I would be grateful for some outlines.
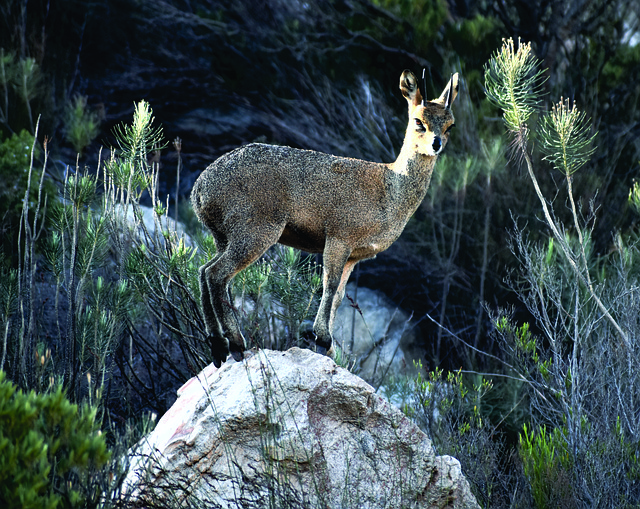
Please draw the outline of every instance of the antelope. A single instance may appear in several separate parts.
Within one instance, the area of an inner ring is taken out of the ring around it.
[[[400,78],[400,89],[408,104],[409,119],[402,148],[396,161],[386,164],[336,156],[314,151],[255,143],[240,147],[218,158],[196,180],[190,197],[198,219],[211,231],[217,248],[216,255],[199,269],[202,310],[215,367],[220,367],[230,353],[237,362],[244,358],[245,342],[236,317],[230,292],[230,283],[234,276],[257,260],[273,245],[278,243],[311,253],[323,253],[323,293],[312,331],[318,353],[332,355],[332,333],[335,314],[343,298],[348,278],[359,261],[372,258],[389,247],[401,234],[406,224],[426,195],[436,161],[446,145],[454,122],[451,106],[458,93],[459,75],[453,75],[439,98],[429,101],[422,98],[415,74],[405,69]]]

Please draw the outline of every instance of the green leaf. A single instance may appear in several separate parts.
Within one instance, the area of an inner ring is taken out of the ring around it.
[[[519,143],[526,143],[528,132],[527,122],[533,113],[537,111],[543,91],[542,86],[547,79],[544,75],[544,71],[539,69],[541,61],[532,54],[531,43],[522,43],[519,38],[517,50],[512,38],[503,40],[503,47],[494,54],[484,68],[486,94],[490,101],[498,107],[503,110],[504,122],[510,132],[518,137]]]
[[[588,161],[595,150],[591,145],[597,134],[590,135],[591,127],[585,113],[578,110],[575,103],[571,107],[569,99],[561,98],[559,102],[553,105],[552,110],[545,113],[542,118],[538,132],[542,152],[546,154],[544,158],[549,161],[558,170],[569,176],[573,174]]]

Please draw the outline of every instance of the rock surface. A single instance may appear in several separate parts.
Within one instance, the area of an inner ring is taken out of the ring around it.
[[[416,346],[416,340],[410,316],[387,298],[382,292],[362,287],[357,287],[353,282],[347,285],[346,295],[337,311],[334,328],[334,340],[346,353],[357,359],[360,370],[357,375],[375,385],[384,381],[386,377],[404,375],[416,372],[413,361],[424,357],[424,351]],[[347,296],[351,298],[357,305],[356,309]]]
[[[171,501],[172,505],[217,507],[394,508],[479,508],[455,458],[445,456],[437,457],[427,436],[398,410],[374,392],[372,387],[331,360],[310,351],[293,348],[286,352],[263,350],[248,355],[243,364],[228,360],[219,370],[211,365],[184,385],[175,404],[162,418],[155,429],[141,445],[127,476],[124,492],[152,505]]]

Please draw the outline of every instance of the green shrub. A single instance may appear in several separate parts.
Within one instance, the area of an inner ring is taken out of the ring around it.
[[[374,3],[388,10],[394,14],[408,21],[413,27],[416,33],[415,38],[418,53],[426,52],[431,44],[436,40],[439,29],[447,18],[447,4],[442,0],[374,0]]]
[[[529,431],[526,424],[520,437],[520,446],[519,453],[523,463],[525,473],[530,483],[532,495],[537,509],[543,509],[553,507],[572,507],[573,492],[571,478],[572,458],[569,452],[565,433],[557,428],[548,433],[545,426],[539,426],[537,434],[533,429]]]
[[[34,137],[24,129],[19,134],[15,133],[0,142],[0,217],[5,218],[2,222],[19,219],[22,208],[22,200],[27,185],[32,147],[34,143]],[[30,197],[37,198],[39,175],[36,174],[31,183]],[[10,217],[6,218],[7,213]]]
[[[96,422],[96,410],[88,406],[80,408],[67,399],[60,386],[45,394],[17,390],[13,383],[5,379],[5,373],[0,371],[0,505],[7,508],[20,507],[24,509],[35,508],[80,507],[89,497],[99,495],[87,492],[87,479],[109,460],[110,455]]]
[[[43,84],[41,68],[33,57],[17,58],[12,51],[6,52],[4,48],[0,48],[0,91],[4,101],[0,102],[0,123],[8,127],[13,125],[13,130],[18,131],[20,126],[28,127],[34,133],[32,102],[43,94]]]
[[[98,135],[101,121],[100,117],[98,113],[87,109],[87,96],[77,95],[66,105],[64,118],[65,134],[66,140],[71,143],[74,149],[78,154],[82,154],[84,150]]]
[[[637,182],[635,182],[630,190],[629,195],[629,202],[636,212],[636,213],[640,214],[640,184]]]
[[[39,194],[42,171],[31,166],[31,154],[34,143],[34,136],[24,129],[19,133],[15,133],[0,142],[0,230],[2,234],[2,247],[4,253],[11,253],[15,251],[15,244],[23,206],[23,201],[27,185],[29,185],[29,205],[30,212],[35,209]],[[56,193],[54,184],[45,178],[42,183],[42,203],[45,199],[51,204]],[[37,145],[34,151],[34,159],[38,157],[39,151]]]
[[[415,421],[431,440],[438,455],[451,455],[460,461],[462,469],[478,502],[484,507],[528,507],[528,494],[516,489],[524,480],[509,454],[503,435],[488,419],[491,409],[487,404],[488,396],[494,389],[494,383],[481,375],[463,375],[461,371],[445,373],[441,368],[425,374],[420,361],[414,364],[419,373],[412,378],[392,379],[385,388],[385,394],[395,400],[400,399],[403,412]]]
[[[581,167],[592,163],[594,133],[589,120],[575,105],[561,98],[549,111],[541,111],[542,85],[546,77],[529,44],[507,40],[485,68],[485,87],[492,102],[502,109],[504,121],[512,140],[512,155],[524,163],[541,207],[547,229],[545,237],[536,241],[516,223],[511,238],[511,250],[523,267],[508,281],[533,320],[518,327],[511,312],[500,311],[494,318],[495,332],[508,359],[509,374],[524,381],[528,389],[532,423],[551,425],[552,433],[540,426],[535,434],[526,428],[520,438],[520,453],[536,507],[626,507],[640,499],[640,487],[636,481],[640,427],[637,417],[637,395],[640,391],[639,366],[640,319],[638,312],[640,293],[638,266],[640,251],[632,235],[612,233],[613,244],[609,255],[598,255],[593,243],[594,224],[599,211],[591,204],[585,217],[574,197],[573,177]],[[549,170],[561,172],[571,224],[567,225],[559,217],[557,204],[546,196],[540,183],[545,159],[549,164]],[[530,140],[533,132],[544,159],[536,162]]]

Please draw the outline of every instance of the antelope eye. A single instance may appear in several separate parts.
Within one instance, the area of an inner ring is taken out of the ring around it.
[[[455,128],[455,124],[451,124],[445,131],[445,134],[449,134],[451,131],[454,126]]]
[[[427,130],[421,120],[416,118],[415,121],[416,125],[416,129],[423,132]]]

